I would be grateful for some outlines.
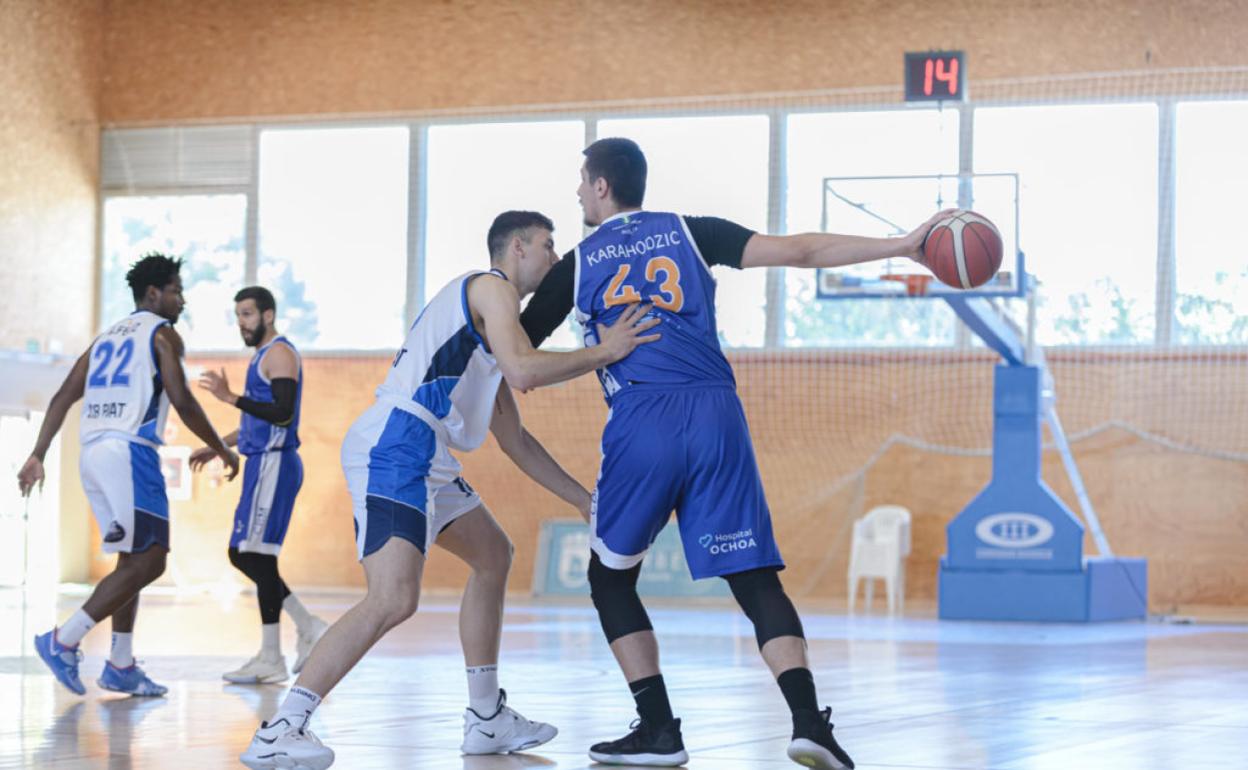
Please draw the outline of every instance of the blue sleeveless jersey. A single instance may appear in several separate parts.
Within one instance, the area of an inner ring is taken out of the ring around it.
[[[674,213],[627,212],[607,220],[576,248],[575,310],[584,331],[586,345],[597,344],[596,324],[612,324],[631,303],[648,302],[662,322],[651,331],[663,335],[659,341],[639,346],[626,358],[598,371],[608,403],[618,391],[634,384],[735,384],[732,371],[720,348],[715,317],[715,282],[683,218]]]
[[[301,359],[293,344],[285,336],[280,336],[258,350],[249,363],[243,396],[256,402],[271,403],[274,399],[270,383],[261,373],[260,364],[265,354],[276,344],[284,344],[295,353],[298,363],[298,375],[296,379],[296,398],[291,422],[285,426],[279,426],[244,412],[241,415],[237,446],[240,453],[248,456],[269,451],[298,448],[300,442],[298,436],[302,390],[302,370]]]

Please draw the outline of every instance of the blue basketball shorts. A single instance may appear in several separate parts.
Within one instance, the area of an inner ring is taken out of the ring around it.
[[[638,564],[675,510],[689,570],[695,579],[727,575],[758,568],[784,566],[773,535],[769,513],[742,405],[731,384],[678,386],[631,385],[615,394],[602,441],[602,461],[591,518],[591,547],[607,567],[624,570]]]
[[[235,514],[230,546],[240,551],[275,555],[279,553],[291,521],[295,500],[303,482],[303,466],[296,449],[290,448],[246,456],[243,472],[242,493]]]
[[[169,508],[159,455],[155,448],[147,444],[110,436],[93,439],[82,446],[79,465],[83,487],[102,535],[102,552],[107,553],[137,553],[145,551],[153,545],[170,547]]]
[[[479,495],[460,477],[461,467],[432,426],[413,412],[381,402],[370,407],[350,428],[342,446],[342,463],[352,501],[358,558],[362,560],[382,547],[394,536],[410,541],[425,555],[440,532],[457,519],[482,504]]]

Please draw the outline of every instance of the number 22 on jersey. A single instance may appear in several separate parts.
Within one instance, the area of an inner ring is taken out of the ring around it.
[[[99,364],[88,378],[88,388],[99,388],[117,386],[129,386],[130,382],[128,371],[129,365],[134,351],[134,340],[131,338],[124,341],[116,351],[118,362],[110,378],[105,371],[109,366],[114,356],[114,346],[112,342],[107,340],[100,342],[96,347],[93,357]]]
[[[673,259],[665,256],[656,256],[647,261],[643,273],[647,282],[656,282],[661,272],[663,276],[658,288],[659,293],[649,295],[648,299],[656,306],[672,312],[678,312],[684,307],[684,294],[680,284],[680,269]],[[602,297],[604,306],[608,308],[618,305],[637,303],[641,301],[641,297],[637,289],[624,283],[631,271],[631,264],[621,264]]]

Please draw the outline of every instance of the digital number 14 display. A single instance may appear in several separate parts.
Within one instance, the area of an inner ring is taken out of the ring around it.
[[[960,51],[935,51],[937,52],[905,53],[905,101],[935,101],[956,100],[961,101],[966,99],[964,53]]]

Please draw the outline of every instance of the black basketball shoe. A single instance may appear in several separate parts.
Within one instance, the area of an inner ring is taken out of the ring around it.
[[[623,765],[673,767],[685,764],[689,758],[684,748],[678,718],[663,725],[652,725],[641,720],[635,720],[630,726],[632,731],[622,739],[594,744],[589,751],[590,758],[599,763]]]
[[[827,708],[820,712],[804,710],[795,711],[793,715],[793,738],[787,750],[788,757],[800,765],[819,770],[852,770],[855,766],[853,761],[845,751],[839,746],[832,733],[833,726],[830,722],[831,709]]]

